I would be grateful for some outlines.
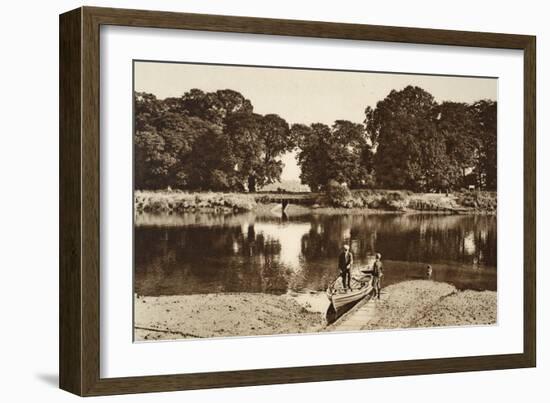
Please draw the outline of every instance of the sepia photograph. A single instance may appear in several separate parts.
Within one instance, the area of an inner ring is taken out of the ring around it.
[[[497,78],[262,66],[227,65],[137,60],[133,62],[133,304],[134,342],[163,340],[280,335],[329,332],[362,332],[407,329],[497,325]]]

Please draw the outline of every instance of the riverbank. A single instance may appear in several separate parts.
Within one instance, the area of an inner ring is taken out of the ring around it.
[[[468,290],[460,291],[450,284],[423,280],[415,280],[398,283],[384,288],[382,301],[374,300],[369,303],[375,304],[374,315],[359,330],[374,330],[436,327],[447,326],[489,325],[496,324],[497,316],[497,293],[493,291],[476,291]]]
[[[279,193],[275,192],[253,193],[188,192],[176,190],[165,190],[161,191],[137,191],[133,194],[136,213],[170,213],[203,212],[228,214],[238,212],[254,211],[262,212],[279,209],[281,212],[283,201],[291,206],[299,207],[298,211],[313,211],[318,214],[331,213],[343,213],[410,212],[460,214],[495,214],[497,206],[496,192],[458,192],[446,194],[434,193],[415,193],[408,191],[380,190],[355,190],[350,192],[343,198],[330,197],[322,193]]]
[[[135,297],[135,341],[192,338],[272,335],[279,334],[290,334],[321,331],[324,323],[324,313],[329,303],[324,293],[275,295],[255,293],[225,293],[221,294],[201,294],[181,296]]]
[[[135,341],[178,339],[308,333],[324,331],[339,331],[336,325],[326,326],[324,315],[329,304],[324,292],[305,292],[280,295],[253,293],[231,293],[149,297],[135,296]],[[497,313],[497,294],[493,291],[460,291],[450,284],[425,280],[412,280],[384,287],[382,300],[372,300],[366,303],[373,305],[370,316],[352,329],[348,327],[346,330],[379,330],[449,326],[491,325],[496,323]],[[353,316],[353,310],[345,315]]]

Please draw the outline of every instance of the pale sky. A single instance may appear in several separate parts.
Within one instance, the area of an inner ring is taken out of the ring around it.
[[[239,92],[251,101],[255,112],[261,114],[276,113],[290,124],[297,123],[309,124],[318,122],[330,125],[336,120],[344,119],[359,123],[364,121],[364,111],[367,106],[375,107],[377,102],[385,98],[392,89],[400,90],[409,85],[419,86],[433,95],[436,101],[473,102],[482,99],[497,100],[498,80],[493,78],[481,78],[339,71],[232,66],[220,66],[177,63],[136,62],[134,66],[135,91],[153,93],[157,98],[178,97],[193,88],[208,92],[224,89],[231,89]],[[300,172],[292,152],[282,157],[285,164],[282,176],[282,180],[297,180]]]

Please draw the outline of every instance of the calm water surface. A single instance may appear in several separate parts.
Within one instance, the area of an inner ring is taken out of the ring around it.
[[[258,292],[283,293],[289,290],[323,290],[337,275],[337,257],[342,244],[350,240],[357,265],[366,262],[367,256],[377,252],[382,253],[385,266],[384,285],[411,279],[424,278],[425,266],[430,263],[434,269],[433,280],[449,282],[461,289],[496,290],[497,237],[496,216],[427,215],[413,214],[345,215],[313,214],[287,218],[277,217],[258,217],[253,214],[221,215],[199,213],[180,215],[137,215],[135,231],[135,291],[141,295],[165,295],[222,292]]]

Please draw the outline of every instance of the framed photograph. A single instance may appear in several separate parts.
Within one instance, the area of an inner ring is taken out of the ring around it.
[[[60,388],[84,396],[534,367],[536,362],[535,231],[535,36],[84,7],[60,15]]]

